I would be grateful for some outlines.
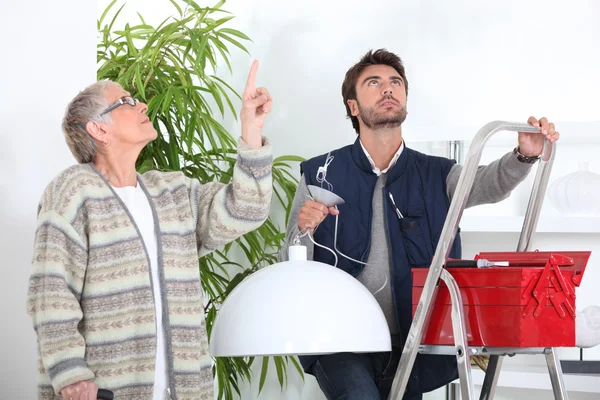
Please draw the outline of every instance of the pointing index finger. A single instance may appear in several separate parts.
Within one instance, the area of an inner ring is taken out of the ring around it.
[[[254,60],[250,69],[244,92],[245,94],[249,94],[250,93],[256,89],[256,75],[258,67],[258,60]]]

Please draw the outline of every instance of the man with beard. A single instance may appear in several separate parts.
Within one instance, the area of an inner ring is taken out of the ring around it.
[[[337,217],[327,217],[339,215],[336,250],[347,257],[338,257],[337,267],[354,276],[374,294],[386,317],[392,337],[393,352],[365,354],[342,353],[320,356],[301,356],[300,360],[306,372],[315,376],[327,399],[362,400],[385,399],[389,394],[404,342],[410,328],[412,317],[411,295],[412,291],[411,268],[430,266],[462,168],[453,160],[425,155],[407,147],[402,138],[402,124],[407,116],[406,105],[408,86],[403,64],[397,55],[382,49],[366,53],[346,74],[342,87],[342,94],[347,113],[358,136],[353,144],[311,159],[301,164],[302,177],[294,199],[287,231],[287,242],[280,255],[280,260],[287,260],[287,248],[302,231],[310,230],[316,242],[333,249]],[[479,167],[466,207],[502,201],[529,173],[532,165],[542,152],[544,139],[558,140],[559,134],[547,119],[530,117],[528,123],[542,129],[542,134],[519,132],[515,149],[489,165]],[[404,399],[422,399],[422,393],[437,389],[458,377],[455,356],[448,357],[420,355],[416,359]],[[328,187],[331,183],[334,192],[346,201],[338,208],[325,206],[312,200],[307,185]],[[328,251],[314,245],[305,235],[301,240],[307,247],[309,258],[334,265],[334,256]],[[458,233],[449,257],[461,258],[461,241]],[[386,283],[385,270],[389,278]]]

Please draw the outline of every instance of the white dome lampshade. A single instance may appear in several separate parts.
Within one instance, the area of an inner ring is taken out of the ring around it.
[[[291,355],[313,355],[343,352],[380,352],[391,351],[391,341],[389,329],[384,314],[372,294],[357,280],[345,272],[328,264],[306,260],[306,246],[289,246],[290,260],[263,268],[242,281],[228,296],[218,312],[212,328],[210,344],[210,352],[213,357]]]

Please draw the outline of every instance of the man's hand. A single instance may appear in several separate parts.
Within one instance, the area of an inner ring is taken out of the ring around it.
[[[256,88],[256,75],[259,61],[255,60],[251,67],[246,85],[242,97],[242,108],[240,113],[242,134],[242,138],[250,148],[260,148],[262,145],[262,130],[266,116],[272,109],[272,99],[267,89],[262,87]]]
[[[555,125],[549,121],[544,117],[539,120],[532,116],[527,121],[530,125],[541,128],[541,133],[535,133],[519,132],[518,134],[519,152],[526,156],[534,157],[538,156],[542,153],[543,149],[544,140],[547,139],[553,142],[557,141],[561,135],[555,129]]]
[[[98,388],[96,384],[92,382],[83,381],[67,386],[61,390],[61,394],[64,400],[97,400]]]
[[[320,223],[324,220],[327,215],[338,215],[340,211],[333,206],[329,208],[322,204],[311,200],[307,200],[300,210],[298,221],[298,228],[302,231],[308,228],[313,232]]]

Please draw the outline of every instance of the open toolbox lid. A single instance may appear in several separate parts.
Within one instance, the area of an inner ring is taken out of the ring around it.
[[[509,265],[497,268],[525,268],[529,267],[536,268],[542,268],[547,266],[558,267],[562,271],[573,271],[572,282],[575,286],[579,286],[591,253],[591,251],[536,251],[527,252],[481,252],[475,256],[475,260],[484,259],[493,262],[503,262],[508,261]]]
[[[460,289],[472,294],[471,304],[477,306],[484,293],[488,293],[492,290],[502,289],[504,295],[494,297],[499,304],[514,304],[525,307],[522,313],[523,318],[531,314],[537,319],[546,307],[554,308],[561,319],[569,315],[575,319],[575,289],[580,285],[591,251],[533,251],[531,252],[481,252],[475,256],[475,260],[487,260],[492,264],[496,262],[497,266],[477,268],[473,263],[466,260],[447,260],[451,261],[468,262],[461,267],[446,267]],[[413,290],[422,290],[429,272],[427,268],[413,268]],[[438,281],[439,287],[446,287],[445,281]],[[511,288],[521,288],[516,292],[509,293]],[[477,296],[473,294],[479,289]]]

